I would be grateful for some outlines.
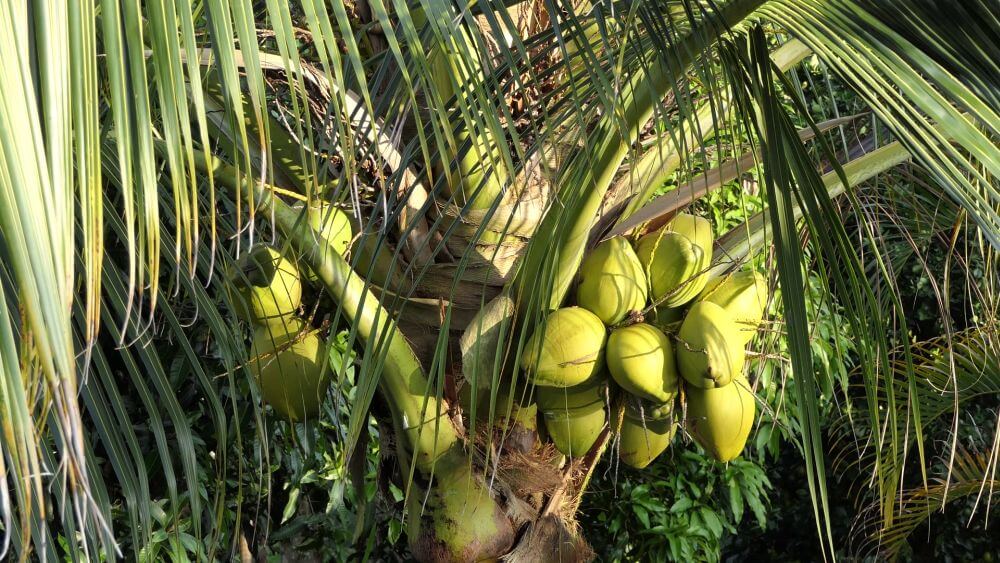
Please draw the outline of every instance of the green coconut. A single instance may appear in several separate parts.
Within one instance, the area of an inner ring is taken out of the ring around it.
[[[739,376],[729,385],[717,388],[705,389],[689,386],[687,394],[687,427],[689,432],[702,447],[717,460],[724,462],[734,459],[742,453],[753,424],[756,408],[754,396],[745,377]]]
[[[684,307],[672,307],[660,306],[654,308],[651,314],[646,317],[647,322],[658,328],[666,334],[675,334],[679,329],[680,325],[683,320],[686,310]]]
[[[640,400],[639,402],[642,406],[642,410],[635,410],[647,419],[660,420],[668,418],[673,416],[675,401],[672,400],[668,402],[660,404],[655,404]],[[635,404],[629,407],[635,409]]]
[[[604,385],[605,377],[597,376],[579,385],[563,388],[539,386],[535,388],[535,400],[540,410],[545,411],[560,411],[587,406],[604,400]]]
[[[569,387],[586,381],[600,371],[604,364],[604,348],[606,340],[606,330],[600,319],[591,312],[580,307],[569,307],[553,311],[527,342],[521,360],[523,366],[530,378],[536,385],[558,387]]]
[[[675,232],[686,237],[695,244],[710,251],[713,243],[712,230],[710,221],[704,218],[685,213],[679,213],[667,223],[664,229],[671,232]]]
[[[264,401],[283,417],[293,421],[301,421],[318,413],[330,382],[325,370],[326,362],[325,346],[315,333],[301,334],[305,325],[300,319],[290,319],[283,325],[260,326],[254,332],[251,350],[253,360],[249,364],[251,371],[256,377]]]
[[[707,270],[711,263],[713,242],[710,222],[705,219],[686,214],[680,214],[662,228],[641,238],[637,248],[637,255],[647,276],[650,297],[653,302],[666,307],[678,307],[692,300],[701,292],[707,281]]]
[[[526,405],[510,405],[498,403],[497,408],[499,412],[496,415],[499,421],[498,427],[502,428],[503,448],[524,453],[532,451],[538,443],[538,429],[537,425],[538,409],[537,405],[533,403]],[[506,414],[508,405],[510,409],[510,415]]]
[[[642,310],[645,306],[647,298],[647,282],[642,265],[629,242],[624,237],[618,236],[602,242],[588,255],[581,265],[581,279],[577,294],[577,301],[580,306],[594,313],[606,325],[614,325],[625,319],[629,312]]]
[[[571,457],[581,457],[593,446],[606,424],[607,419],[603,401],[584,406],[575,408],[543,412],[543,419],[550,438],[560,452]]]
[[[237,313],[256,325],[281,324],[301,306],[302,294],[302,287],[299,273],[293,262],[287,259],[274,249],[268,246],[261,245],[253,248],[239,260],[238,266],[247,280],[237,279],[239,299],[236,304]]]
[[[696,387],[709,388],[725,386],[741,373],[745,360],[745,353],[743,337],[738,326],[727,311],[714,303],[706,302],[698,302],[690,308],[678,334],[676,348],[677,362],[680,374],[687,382]]]
[[[740,271],[727,276],[719,277],[709,281],[701,295],[700,300],[717,304],[722,307],[728,312],[739,327],[744,344],[752,340],[763,318],[768,300],[768,290],[766,281],[762,275],[753,271]]]
[[[628,392],[638,397],[661,403],[669,401],[676,396],[678,385],[678,379],[672,345],[662,331],[649,324],[640,323],[614,330],[609,337],[605,354],[609,372],[618,385]]]
[[[474,470],[465,458],[448,454],[434,465],[432,485],[425,488],[414,481],[407,494],[407,537],[411,555],[420,562],[460,561],[485,561],[496,560],[509,551],[515,540],[515,530],[481,474]]]
[[[676,432],[676,424],[673,418],[672,413],[664,418],[652,418],[648,413],[644,416],[630,408],[626,408],[619,436],[619,456],[623,463],[637,469],[645,468],[667,448]]]

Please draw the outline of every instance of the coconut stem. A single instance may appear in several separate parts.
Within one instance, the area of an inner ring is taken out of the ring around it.
[[[343,257],[314,232],[302,218],[301,213],[273,196],[265,186],[260,189],[240,191],[248,200],[256,190],[254,201],[262,212],[273,215],[275,223],[325,286],[365,343],[385,355],[379,382],[411,449],[415,466],[422,471],[429,471],[437,459],[459,442],[459,435],[449,417],[446,403],[426,394],[428,382],[420,362],[387,310],[381,304],[365,280],[355,273]],[[207,159],[197,151],[194,155],[196,167],[203,172],[211,170],[217,182],[236,194],[239,181],[233,168],[216,157]],[[244,188],[248,187],[244,177]]]

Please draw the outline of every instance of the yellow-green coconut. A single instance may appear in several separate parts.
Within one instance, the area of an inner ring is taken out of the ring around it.
[[[684,213],[679,213],[667,223],[663,229],[680,234],[688,238],[694,243],[706,249],[710,249],[713,241],[711,223],[707,219],[690,214]]]
[[[645,468],[669,446],[676,431],[676,424],[673,418],[672,413],[663,418],[651,418],[648,413],[644,415],[627,406],[619,436],[619,456],[623,463],[637,469]]]
[[[411,554],[418,562],[438,561],[495,561],[508,552],[515,539],[515,529],[495,498],[482,473],[469,464],[466,458],[447,454],[434,465],[432,486],[428,487],[414,479],[407,493],[407,537]]]
[[[609,337],[606,352],[606,359],[609,372],[618,385],[635,396],[659,403],[667,402],[676,396],[678,385],[678,379],[672,345],[663,332],[650,324],[639,323],[614,330]]]
[[[706,302],[697,302],[690,308],[677,336],[676,352],[678,368],[681,376],[693,386],[704,388],[722,387],[728,384],[742,372],[745,360],[744,342],[738,326],[727,311],[714,303]]]
[[[565,455],[572,457],[580,457],[590,450],[604,428],[607,421],[603,400],[584,406],[563,410],[556,410],[543,412],[543,418],[548,435],[559,451]]]
[[[240,259],[238,266],[246,279],[239,278],[235,280],[238,287],[237,313],[256,325],[280,324],[301,306],[302,288],[299,273],[293,262],[284,257],[276,250],[268,246],[256,246]]]
[[[707,268],[711,265],[713,239],[710,223],[705,219],[686,214],[680,214],[662,228],[641,238],[636,252],[648,278],[650,299],[659,306],[678,307],[692,300],[701,292],[707,281]]]
[[[535,401],[541,411],[562,411],[587,406],[604,401],[604,386],[605,378],[599,375],[579,385],[563,388],[539,386],[535,388]]]
[[[584,260],[581,267],[581,279],[577,294],[577,303],[582,307],[592,312],[605,324],[610,326],[622,322],[630,311],[640,311],[645,307],[647,296],[647,282],[642,265],[629,242],[624,237],[618,236],[602,242]]]
[[[676,307],[672,308],[664,306],[660,306],[653,309],[651,315],[646,316],[647,322],[658,328],[666,334],[674,334],[678,331],[686,310],[684,307]]]
[[[717,304],[727,311],[740,328],[740,333],[744,344],[752,340],[763,318],[768,298],[768,290],[766,281],[762,275],[753,271],[741,271],[725,276],[719,277],[709,281],[701,295],[700,300]]]
[[[256,376],[263,399],[280,415],[292,421],[301,421],[318,413],[330,383],[325,369],[326,359],[325,346],[315,333],[301,334],[305,325],[301,320],[293,318],[283,325],[274,324],[257,328],[254,333],[251,350],[252,358],[249,364],[252,373]]]
[[[706,451],[716,459],[723,462],[729,461],[739,456],[743,450],[753,425],[756,408],[754,396],[746,379],[740,376],[729,385],[723,387],[708,389],[688,387],[687,398],[687,427],[689,432]]]
[[[545,322],[539,326],[526,344],[521,361],[532,382],[540,386],[568,387],[582,383],[597,374],[604,365],[604,348],[606,340],[606,330],[600,319],[589,311],[580,307],[569,307],[556,310],[549,314]]]

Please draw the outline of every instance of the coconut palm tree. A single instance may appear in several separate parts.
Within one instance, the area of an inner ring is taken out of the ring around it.
[[[293,349],[323,370],[322,344],[301,348],[330,329],[344,328],[359,359],[358,387],[343,436],[345,452],[363,456],[362,432],[373,413],[406,493],[408,546],[418,560],[470,560],[508,555],[513,560],[585,559],[589,550],[574,526],[574,512],[597,460],[612,448],[625,407],[614,389],[602,397],[607,421],[591,447],[568,460],[537,444],[532,417],[516,417],[532,387],[523,385],[521,356],[550,311],[568,304],[582,258],[598,242],[612,235],[639,236],[707,194],[751,173],[759,180],[766,209],[717,238],[711,273],[716,276],[761,259],[780,298],[780,318],[800,406],[797,428],[820,542],[831,547],[824,450],[810,348],[802,268],[816,265],[854,340],[871,457],[878,517],[889,527],[913,506],[896,502],[903,462],[923,467],[922,404],[935,383],[924,377],[898,320],[906,311],[893,287],[872,281],[892,277],[881,234],[862,225],[848,232],[841,209],[877,217],[892,210],[864,207],[855,187],[902,163],[911,162],[958,210],[950,231],[978,248],[992,269],[999,240],[998,14],[988,1],[764,0],[625,2],[295,2],[232,0],[153,2],[11,2],[0,9],[0,451],[0,551],[49,560],[143,555],[159,515],[150,500],[155,487],[188,513],[200,558],[232,558],[246,546],[243,479],[264,473],[235,453],[267,445],[270,410],[263,409],[264,363]],[[271,325],[249,345],[246,288],[286,279],[276,297],[289,300],[288,278],[244,259],[264,241],[301,271],[307,298],[297,309],[302,322]],[[865,116],[821,115],[804,100],[793,70],[809,57],[851,87],[870,109]],[[969,296],[982,305],[976,327],[986,344],[977,357],[996,358],[996,270]],[[338,207],[349,214],[354,236],[347,250],[323,227]],[[955,343],[947,339],[933,343],[959,381]],[[850,144],[842,131],[859,119],[868,119],[870,136]],[[197,459],[202,439],[211,439],[212,462]],[[306,365],[277,363],[280,372],[308,373]],[[528,448],[511,445],[516,430],[527,434]],[[220,516],[235,497],[237,521]],[[996,476],[995,448],[983,470]],[[942,496],[937,487],[920,498],[926,504]],[[239,431],[250,418],[255,435]],[[973,478],[965,463],[960,485]]]

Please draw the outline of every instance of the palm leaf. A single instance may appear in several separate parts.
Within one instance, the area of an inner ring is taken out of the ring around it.
[[[806,455],[818,515],[826,506],[801,283],[800,219],[815,236],[811,250],[822,265],[836,265],[830,285],[845,304],[861,352],[872,427],[889,429],[886,458],[898,456],[905,429],[892,413],[883,422],[874,407],[889,348],[880,310],[829,197],[832,185],[839,183],[857,207],[851,163],[821,179],[784,106],[795,87],[775,74],[762,32],[743,39],[757,20],[779,25],[858,91],[900,144],[863,163],[877,168],[911,154],[976,224],[975,235],[997,246],[997,147],[995,19],[986,1],[967,2],[947,18],[930,5],[870,0],[757,0],[600,4],[585,10],[560,1],[546,4],[549,26],[520,27],[500,0],[458,6],[448,2],[370,2],[372,20],[382,29],[385,52],[368,52],[368,33],[342,5],[307,0],[294,6],[270,0],[258,12],[249,0],[213,0],[149,6],[132,0],[80,4],[0,8],[0,73],[6,86],[0,96],[0,292],[0,422],[5,433],[0,470],[12,471],[13,495],[0,497],[4,529],[23,555],[32,544],[54,552],[53,533],[80,532],[74,556],[113,553],[119,534],[106,519],[118,489],[93,472],[96,446],[107,455],[127,503],[131,542],[137,554],[149,542],[148,477],[136,454],[135,436],[115,425],[137,415],[150,425],[160,457],[180,447],[178,473],[165,479],[172,505],[188,501],[194,514],[219,510],[225,464],[218,465],[210,509],[199,504],[202,467],[191,456],[194,431],[171,394],[168,370],[154,351],[162,330],[174,340],[210,406],[209,424],[222,441],[231,427],[219,390],[198,362],[175,311],[189,298],[220,343],[230,387],[241,363],[242,327],[226,322],[226,266],[254,237],[269,236],[254,223],[257,209],[269,209],[283,174],[304,197],[361,205],[363,182],[378,193],[364,235],[389,252],[388,269],[413,283],[386,292],[362,282],[370,312],[441,329],[420,343],[423,394],[428,404],[444,398],[449,351],[475,311],[507,285],[525,325],[512,332],[486,378],[493,382],[516,369],[515,357],[542,310],[562,304],[610,187],[618,184],[644,195],[675,166],[682,176],[720,166],[723,152],[710,130],[745,125],[765,173],[770,212],[758,222],[775,246],[803,412]],[[517,268],[495,273],[501,249],[476,242],[522,234],[517,199],[536,183],[553,193]],[[393,345],[401,351],[395,322],[386,322],[365,339],[363,384],[349,439],[354,444]],[[471,158],[486,172],[463,201],[448,179]],[[198,539],[235,546],[232,530],[204,529],[195,517]],[[884,387],[894,403],[920,391],[911,367],[906,388]],[[227,155],[225,186],[236,193],[216,197],[219,146]],[[116,380],[109,367],[119,360],[127,366],[128,384]],[[279,53],[266,53],[257,29],[268,30]],[[507,100],[527,99],[521,123]],[[471,229],[438,209],[476,218]],[[287,110],[281,127],[270,110],[280,103]],[[833,152],[821,135],[818,151],[833,163]],[[130,396],[141,397],[139,411],[122,407]],[[323,96],[317,103],[308,90],[321,81]],[[617,222],[645,204],[639,196]],[[47,493],[50,483],[66,489],[66,497]],[[247,405],[234,398],[228,407],[237,413]],[[303,21],[309,40],[296,38]],[[441,81],[441,60],[452,70]],[[351,273],[335,260],[333,272]]]

